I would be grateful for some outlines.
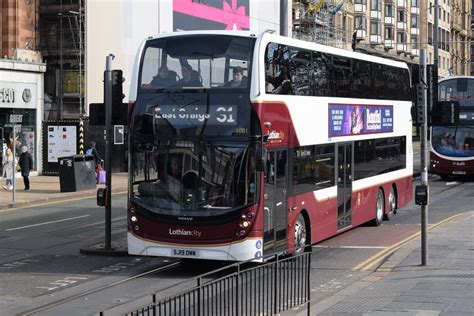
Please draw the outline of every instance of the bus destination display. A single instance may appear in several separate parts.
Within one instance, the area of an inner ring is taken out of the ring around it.
[[[171,124],[176,126],[191,125],[201,126],[204,122],[208,125],[237,125],[237,106],[233,105],[191,105],[187,106],[165,105],[156,106],[154,115],[155,119],[165,119]]]

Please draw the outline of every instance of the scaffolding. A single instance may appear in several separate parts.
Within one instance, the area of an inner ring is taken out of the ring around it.
[[[348,41],[348,35],[353,27],[345,22],[345,12],[341,11],[343,5],[349,5],[340,0],[324,0],[320,2],[319,0],[293,0],[293,37],[303,40],[346,49]],[[338,15],[344,15],[342,19],[338,19]]]
[[[45,76],[45,120],[77,119],[85,114],[84,103],[84,97],[85,93],[84,76],[85,71],[84,62],[85,47],[84,42],[85,34],[84,30],[85,20],[84,15],[85,11],[84,6],[85,0],[41,0],[40,25],[40,50],[47,62],[47,70]]]

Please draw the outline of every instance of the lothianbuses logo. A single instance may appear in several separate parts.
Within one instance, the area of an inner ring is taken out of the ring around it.
[[[170,227],[169,231],[169,235],[173,235],[186,236],[196,237],[200,238],[200,237],[202,233],[199,231],[194,229],[194,230],[176,229],[171,229]]]

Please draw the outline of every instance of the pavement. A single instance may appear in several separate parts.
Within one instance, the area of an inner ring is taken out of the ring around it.
[[[430,227],[428,235],[428,253],[426,265],[421,265],[421,243],[419,237],[405,244],[391,255],[388,259],[373,272],[326,299],[318,302],[312,302],[310,315],[358,315],[381,316],[389,315],[402,316],[421,315],[425,316],[444,315],[474,315],[474,210],[466,213],[458,214]],[[307,311],[291,311],[291,315],[306,315]]]
[[[60,184],[58,176],[30,176],[30,191],[24,191],[23,177],[22,179],[17,173],[15,185],[15,198],[13,201],[13,191],[2,190],[3,182],[0,188],[0,210],[15,209],[19,207],[32,206],[58,201],[62,201],[96,197],[97,188],[106,186],[97,184],[96,188],[87,190],[72,192],[61,192]],[[128,184],[128,173],[112,173],[112,193],[123,193],[127,192]]]

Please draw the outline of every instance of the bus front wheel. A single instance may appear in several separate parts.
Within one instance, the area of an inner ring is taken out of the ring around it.
[[[304,250],[305,247],[307,243],[307,238],[306,223],[304,217],[302,213],[300,213],[297,218],[295,225],[295,230],[294,234],[295,242],[295,255],[301,254]]]

